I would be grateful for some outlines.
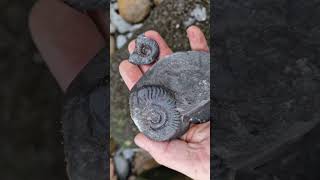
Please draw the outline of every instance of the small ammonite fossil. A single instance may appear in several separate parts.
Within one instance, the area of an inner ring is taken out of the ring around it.
[[[135,47],[134,51],[130,54],[129,61],[130,62],[134,64],[140,65],[143,64],[150,64],[152,63],[158,58],[159,54],[159,47],[156,41],[152,39],[147,37],[143,34],[138,36],[135,42]]]
[[[177,138],[184,134],[188,129],[190,123],[202,123],[210,120],[210,57],[209,53],[196,51],[189,51],[187,52],[178,52],[157,61],[150,70],[146,72],[142,78],[136,83],[131,92],[129,100],[131,116],[138,129],[151,139],[158,141],[164,141]]]

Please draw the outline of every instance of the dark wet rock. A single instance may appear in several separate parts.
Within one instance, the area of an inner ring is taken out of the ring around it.
[[[304,141],[305,136],[320,123],[320,93],[319,34],[319,8],[316,1],[300,1],[271,0],[239,2],[228,0],[221,3],[216,3],[214,37],[213,41],[215,49],[213,68],[213,74],[215,86],[213,92],[214,100],[213,109],[214,117],[213,145],[212,152],[222,160],[224,169],[232,169],[238,172],[245,172],[251,176],[237,176],[236,179],[257,179],[264,177],[274,176],[278,179],[306,179],[301,177],[308,175],[303,173],[299,175],[295,173],[297,169],[293,166],[291,171],[281,172],[270,167],[275,166],[280,169],[289,167],[281,163],[280,159],[293,158],[295,163],[306,162],[301,159],[294,157],[300,146],[290,146],[300,140]],[[308,167],[313,168],[313,175],[319,176],[316,167],[309,163]],[[272,159],[279,159],[278,164],[269,164]],[[263,169],[268,163],[269,167],[259,172],[255,172],[259,169]],[[314,135],[314,144],[318,141]],[[298,156],[303,157],[298,152]]]
[[[107,8],[109,4],[110,0],[63,0],[68,4],[69,4],[73,7],[80,10],[93,10],[101,8]]]
[[[193,51],[187,52],[178,52],[161,59],[152,66],[136,84],[131,91],[130,100],[130,106],[131,116],[140,131],[150,138],[159,141],[164,141],[180,137],[186,132],[191,121],[202,121],[204,122],[209,120],[210,112],[210,53]]]
[[[72,82],[67,91],[63,114],[63,127],[64,147],[66,159],[67,170],[70,180],[85,180],[89,179],[104,180],[108,178],[109,142],[108,143],[109,135],[109,89],[107,83],[107,76],[108,64],[107,57],[109,50],[103,48],[85,67]]]
[[[129,58],[129,62],[139,65],[144,64],[150,64],[154,62],[158,58],[159,54],[159,47],[156,41],[152,39],[147,37],[143,34],[138,36],[135,42],[135,47],[134,51],[130,54]]]

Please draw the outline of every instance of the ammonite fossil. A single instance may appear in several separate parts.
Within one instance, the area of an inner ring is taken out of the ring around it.
[[[180,137],[187,131],[190,123],[196,123],[205,122],[210,119],[210,53],[194,51],[178,52],[159,60],[153,66],[137,83],[133,88],[130,95],[130,106],[131,116],[138,129],[151,139],[159,141],[164,141]]]
[[[131,111],[132,116],[138,127],[147,136],[159,141],[163,139],[163,134],[169,137],[175,137],[181,134],[175,131],[186,129],[184,128],[180,128],[181,125],[187,126],[187,123],[181,123],[181,117],[180,113],[176,110],[176,102],[173,94],[168,90],[162,87],[158,86],[145,86],[137,90],[132,93],[131,106],[132,106]]]
[[[159,54],[159,49],[158,45],[156,41],[152,39],[147,37],[143,34],[141,35],[139,35],[136,40],[136,45],[134,50],[132,54],[131,52],[129,59],[129,62],[140,65],[143,64],[150,64],[152,63],[158,58]]]
[[[106,8],[109,4],[109,0],[65,0],[66,3],[77,9],[82,10],[94,10],[100,8]]]

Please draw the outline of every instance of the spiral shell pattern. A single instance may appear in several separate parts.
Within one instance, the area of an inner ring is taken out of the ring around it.
[[[130,54],[129,61],[130,62],[134,64],[140,65],[143,64],[150,64],[152,63],[158,58],[159,54],[159,47],[156,41],[147,37],[143,34],[138,36],[135,42],[136,45],[134,51]]]
[[[138,129],[148,137],[154,140],[159,141],[164,141],[175,138],[179,137],[184,129],[182,122],[180,113],[176,110],[176,102],[173,93],[166,89],[160,86],[145,86],[133,91],[130,95],[130,104],[131,116]]]

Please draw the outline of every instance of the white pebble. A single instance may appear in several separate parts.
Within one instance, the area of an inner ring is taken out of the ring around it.
[[[133,35],[133,33],[131,32],[126,35],[129,40]]]
[[[191,13],[191,16],[195,18],[196,20],[202,22],[200,21],[205,21],[207,19],[206,8],[201,6],[198,3],[195,8]]]
[[[122,35],[118,35],[120,36],[117,36],[116,43],[118,49],[122,48],[125,44],[126,44],[127,40],[126,36]]]

